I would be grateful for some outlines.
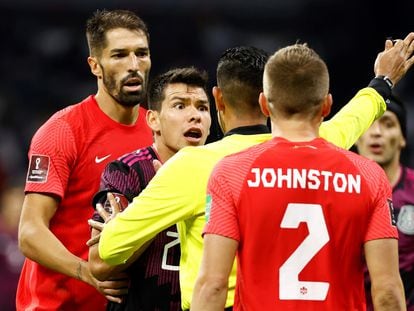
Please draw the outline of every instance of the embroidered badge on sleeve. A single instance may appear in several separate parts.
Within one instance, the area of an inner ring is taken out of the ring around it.
[[[27,176],[27,182],[45,183],[47,180],[48,175],[49,171],[49,166],[50,160],[49,156],[41,155],[32,155],[30,160],[28,173]]]

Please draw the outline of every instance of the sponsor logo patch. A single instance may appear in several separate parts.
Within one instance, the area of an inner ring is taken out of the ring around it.
[[[50,157],[45,155],[32,155],[30,159],[29,168],[27,176],[27,182],[44,183],[47,181],[49,171]]]
[[[409,235],[414,235],[414,206],[412,205],[405,205],[401,207],[397,222],[397,228],[403,233]]]
[[[391,199],[387,199],[387,202],[389,207],[391,222],[392,226],[396,226],[396,222],[394,210],[393,205],[393,203]]]

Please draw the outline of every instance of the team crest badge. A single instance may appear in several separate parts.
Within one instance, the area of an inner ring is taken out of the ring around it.
[[[403,233],[409,235],[414,235],[414,206],[412,205],[405,205],[401,207],[400,212],[398,216],[397,225],[398,229]]]

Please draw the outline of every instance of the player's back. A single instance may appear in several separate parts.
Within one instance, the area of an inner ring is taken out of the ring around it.
[[[395,236],[395,229],[392,225],[387,200],[390,195],[383,172],[376,164],[350,152],[337,148],[321,139],[303,143],[296,143],[277,138],[269,142],[232,156],[221,166],[230,169],[228,176],[229,184],[236,185],[231,189],[235,200],[239,229],[238,277],[236,293],[235,310],[365,310],[365,303],[363,280],[363,245],[366,240]]]

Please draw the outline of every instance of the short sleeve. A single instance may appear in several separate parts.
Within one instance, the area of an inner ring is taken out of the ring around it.
[[[207,193],[206,216],[206,225],[202,234],[216,234],[231,238],[239,241],[240,237],[238,225],[236,208],[235,203],[234,196],[231,190],[220,163],[213,171],[208,182]]]
[[[55,118],[49,120],[37,131],[32,140],[28,156],[29,158],[29,164],[26,181],[25,192],[33,192],[54,194],[61,198],[64,196],[71,170],[75,164],[77,156],[77,151],[76,144],[73,133],[70,126],[65,120]]]

